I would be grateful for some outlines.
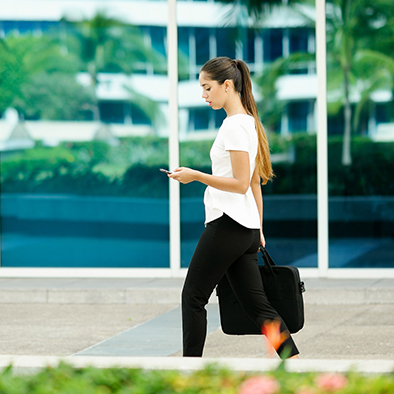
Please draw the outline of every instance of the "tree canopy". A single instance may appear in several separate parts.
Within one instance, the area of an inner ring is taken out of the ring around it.
[[[0,112],[9,107],[15,107],[21,116],[31,118],[56,119],[78,119],[82,117],[83,108],[90,105],[94,99],[85,88],[78,84],[75,77],[78,70],[75,56],[64,52],[59,44],[50,37],[45,35],[39,37],[29,34],[20,36],[10,35],[0,39]]]

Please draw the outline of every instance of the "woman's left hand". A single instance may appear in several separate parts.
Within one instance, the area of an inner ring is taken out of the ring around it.
[[[172,172],[173,173],[168,175],[168,177],[178,181],[181,183],[186,184],[196,180],[196,175],[197,171],[189,168],[183,167],[178,167]]]
[[[260,243],[264,248],[266,244],[266,243],[264,235],[261,229],[260,231]]]

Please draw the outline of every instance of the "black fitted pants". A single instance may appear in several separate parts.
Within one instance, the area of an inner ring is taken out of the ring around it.
[[[260,230],[248,229],[225,215],[209,223],[202,234],[191,261],[185,281],[182,293],[183,356],[201,357],[206,337],[206,330],[207,324],[205,307],[214,289],[224,275],[226,275],[234,292],[246,313],[261,328],[266,321],[277,319],[281,321],[281,332],[288,330],[285,324],[276,311],[270,304],[265,294],[257,262],[257,254],[260,243]],[[290,336],[277,351],[280,356],[284,348],[290,349],[290,355],[286,352],[289,357],[298,354],[298,350]]]

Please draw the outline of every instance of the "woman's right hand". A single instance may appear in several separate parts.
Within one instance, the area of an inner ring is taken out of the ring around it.
[[[197,171],[189,168],[183,167],[178,167],[172,172],[173,173],[168,175],[168,177],[178,181],[181,183],[186,184],[195,181]]]

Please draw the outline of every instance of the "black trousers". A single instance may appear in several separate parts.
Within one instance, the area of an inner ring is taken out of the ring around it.
[[[225,215],[209,223],[202,234],[191,261],[185,281],[182,293],[183,356],[196,357],[201,357],[205,343],[207,322],[205,306],[208,302],[210,296],[225,273],[235,294],[245,311],[260,328],[268,320],[280,319],[281,323],[281,332],[289,330],[274,308],[270,305],[264,292],[263,286],[257,263],[257,254],[260,243],[259,230],[248,229]],[[298,350],[290,335],[278,350],[279,356],[285,348],[290,350],[289,357],[298,354]]]

